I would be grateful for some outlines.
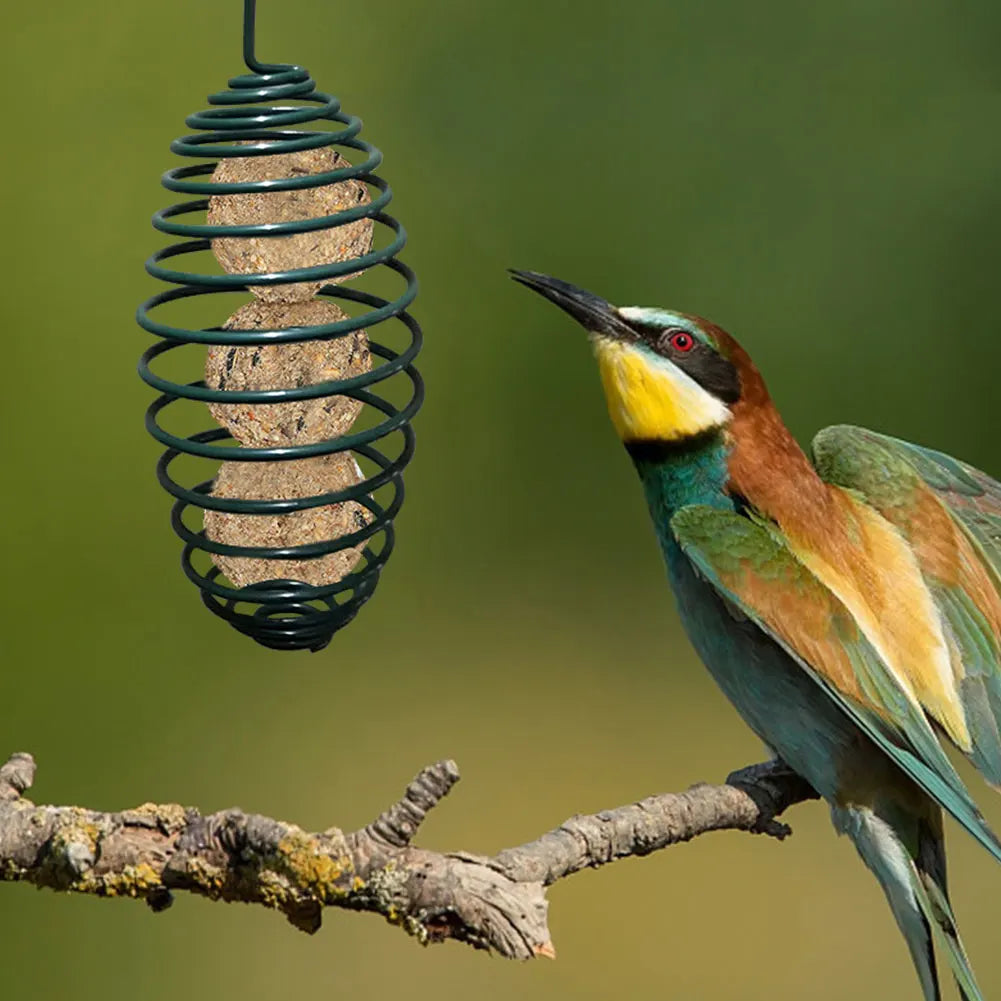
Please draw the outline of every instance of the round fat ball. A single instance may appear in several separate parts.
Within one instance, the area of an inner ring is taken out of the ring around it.
[[[373,514],[363,505],[353,500],[280,515],[253,515],[204,510],[204,525],[208,539],[227,545],[263,547],[289,547],[331,540],[359,531],[372,521]],[[363,475],[353,457],[347,452],[306,459],[278,462],[223,462],[213,486],[212,496],[245,499],[279,500],[311,496],[343,489],[362,481]],[[354,568],[365,548],[364,543],[312,559],[290,560],[247,558],[211,554],[212,560],[237,588],[276,579],[293,579],[315,586],[329,585],[340,580]]]
[[[369,370],[371,363],[367,335],[361,330],[330,340],[250,346],[213,345],[208,349],[204,379],[209,388],[223,390],[268,390],[300,387],[359,375]],[[279,447],[284,445],[313,443],[347,433],[364,405],[354,398],[339,395],[273,404],[208,404],[212,417],[244,445],[252,447]],[[269,330],[324,325],[348,319],[348,314],[328,300],[318,299],[300,303],[275,303],[255,301],[245,304],[222,325],[228,330]]]
[[[211,241],[212,250],[223,269],[232,274],[253,274],[277,272],[350,260],[368,253],[372,248],[373,222],[368,218],[330,228],[288,236],[219,238]],[[253,225],[297,221],[326,216],[372,201],[365,184],[353,178],[333,184],[295,190],[210,196],[207,217],[208,225]],[[284,154],[223,158],[212,173],[213,183],[236,183],[297,177],[349,167],[350,163],[329,147]],[[346,275],[333,279],[272,286],[249,286],[254,295],[264,301],[301,301],[312,297],[325,284],[344,281],[354,275]]]

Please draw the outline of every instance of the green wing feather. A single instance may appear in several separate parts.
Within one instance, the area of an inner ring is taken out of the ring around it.
[[[998,592],[1001,587],[1001,485],[979,470],[944,454],[854,426],[835,426],[822,430],[813,441],[814,462],[824,480],[856,491],[899,529],[913,548],[963,668],[959,690],[973,740],[972,762],[994,785],[1001,785],[1001,626],[998,621]],[[951,537],[957,526],[986,575],[971,574],[970,562]]]
[[[903,692],[859,627],[847,608],[793,556],[774,527],[770,530],[733,511],[698,505],[683,508],[671,519],[671,530],[696,570],[721,595],[786,650],[871,739],[1001,862],[1001,843],[988,826],[942,748],[921,707]],[[851,677],[841,669],[848,659]]]
[[[1001,581],[1001,484],[979,470],[946,454],[858,427],[839,425],[821,430],[814,439],[812,447],[815,463],[821,476],[828,481],[859,490],[871,501],[878,500],[887,505],[906,505],[918,479],[934,491],[972,540],[997,581]]]
[[[981,471],[946,454],[898,440],[868,432],[869,436],[881,438],[884,446],[906,457],[923,480],[938,493],[952,513],[973,539],[998,580],[1001,580],[1001,485]]]

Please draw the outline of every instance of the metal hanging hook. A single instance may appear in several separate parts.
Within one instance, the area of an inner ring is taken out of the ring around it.
[[[256,16],[256,0],[244,0],[243,53],[244,63],[253,73],[264,74],[288,70],[295,67],[284,64],[269,64],[260,62],[255,54]]]

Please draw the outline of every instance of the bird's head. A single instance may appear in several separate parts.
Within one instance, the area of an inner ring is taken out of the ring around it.
[[[536,272],[512,271],[513,278],[547,298],[576,319],[589,333],[597,359],[611,420],[623,443],[683,442],[723,428],[732,421],[732,409],[742,398],[741,362],[746,357],[731,337],[714,325],[700,318],[652,307],[616,307],[599,297],[570,284]]]

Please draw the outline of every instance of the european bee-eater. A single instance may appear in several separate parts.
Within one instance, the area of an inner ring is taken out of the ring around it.
[[[992,785],[1001,783],[1001,484],[953,457],[860,428],[839,425],[818,432],[809,459],[783,423],[753,362],[732,336],[703,318],[658,308],[618,307],[571,284],[534,272],[514,271],[513,277],[568,312],[590,334],[612,422],[639,474],[686,634],[721,688],[757,735],[829,803],[835,830],[848,835],[881,884],[911,953],[926,1001],[940,999],[931,930],[935,930],[965,1000],[983,1001],[956,929],[947,891],[942,807],[1001,862],[1001,844],[980,813],[939,742],[944,737],[967,756]]]

